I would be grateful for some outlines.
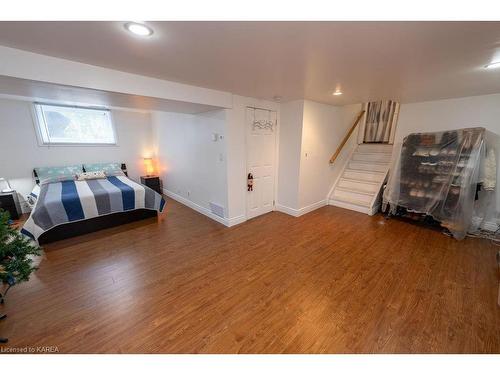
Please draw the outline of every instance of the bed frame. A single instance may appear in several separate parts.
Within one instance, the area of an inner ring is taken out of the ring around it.
[[[94,232],[104,229],[110,228],[129,223],[157,216],[157,212],[152,210],[141,209],[124,212],[115,213],[75,222],[66,223],[55,227],[42,234],[38,239],[39,244],[42,245],[61,240]]]
[[[41,245],[97,231],[149,218],[157,217],[158,213],[156,211],[147,209],[137,209],[135,210],[115,213],[84,220],[72,222],[57,226],[43,233],[38,239],[39,244]],[[128,177],[126,165],[122,163],[121,168],[125,175]],[[40,181],[35,169],[33,172],[37,185]]]

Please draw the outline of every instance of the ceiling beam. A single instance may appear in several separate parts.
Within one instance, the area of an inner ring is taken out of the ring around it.
[[[6,47],[0,45],[0,75],[63,85],[113,92],[157,98],[161,99],[206,105],[223,108],[232,108],[232,97],[231,93],[158,79],[77,62]]]

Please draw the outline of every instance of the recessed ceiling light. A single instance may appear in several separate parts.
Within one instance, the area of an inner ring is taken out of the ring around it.
[[[143,36],[150,36],[153,34],[153,30],[149,27],[143,24],[138,23],[134,22],[129,22],[124,25],[125,29],[132,33],[136,35]]]
[[[332,94],[335,96],[337,96],[342,95],[342,91],[338,90],[337,90]]]
[[[500,61],[496,62],[495,62],[485,65],[486,70],[487,69],[500,68]]]

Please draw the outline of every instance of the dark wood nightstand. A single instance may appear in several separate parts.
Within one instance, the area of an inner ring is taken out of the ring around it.
[[[13,220],[18,220],[21,210],[18,198],[17,191],[6,193],[0,193],[0,209],[10,212],[10,218]]]
[[[159,176],[141,176],[141,184],[142,184],[152,189],[160,194],[162,194],[160,181]]]

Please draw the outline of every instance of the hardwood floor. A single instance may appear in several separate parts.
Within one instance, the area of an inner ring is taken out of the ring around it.
[[[227,228],[169,199],[166,219],[162,222],[151,219],[48,245],[39,269],[30,281],[11,290],[3,310],[9,317],[0,324],[0,335],[9,337],[8,347],[57,346],[60,352],[105,353],[144,352],[184,353],[500,353],[500,309],[497,305],[498,277],[495,256],[497,248],[485,240],[469,239],[458,242],[435,231],[394,219],[386,220],[381,216],[372,217],[331,206],[322,208],[299,218],[273,212],[232,228]]]

